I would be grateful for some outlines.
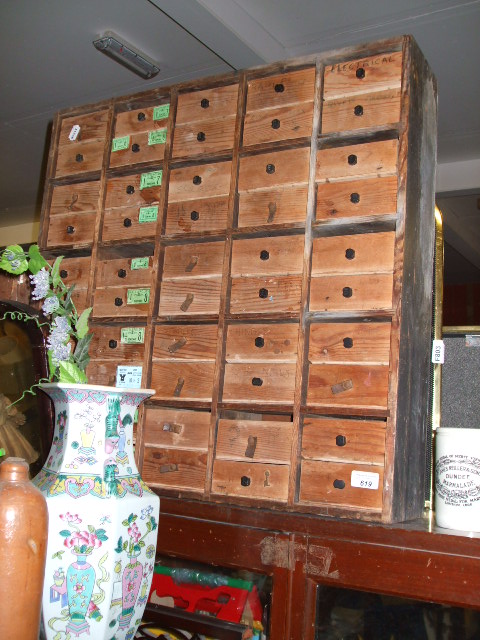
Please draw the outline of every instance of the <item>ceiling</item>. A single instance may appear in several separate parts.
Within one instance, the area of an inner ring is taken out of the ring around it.
[[[247,0],[43,0],[1,0],[0,7],[0,144],[3,152],[0,156],[0,227],[38,219],[50,122],[58,110],[111,97],[298,56],[408,33],[415,37],[437,77],[439,97],[438,160],[439,164],[480,160],[480,75],[478,69],[480,57],[480,0]],[[480,246],[478,197],[470,197],[458,210],[450,199],[444,219],[456,252],[464,256],[468,263],[480,270]],[[108,30],[114,31],[159,63],[161,72],[152,80],[144,80],[100,53],[92,46],[92,39]]]

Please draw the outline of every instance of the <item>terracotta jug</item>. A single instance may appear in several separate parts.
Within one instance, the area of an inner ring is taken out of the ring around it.
[[[39,632],[42,596],[46,557],[48,522],[48,515],[46,501],[42,494],[29,480],[29,466],[23,458],[8,457],[0,465],[0,556],[2,560],[2,567],[0,573],[0,604],[1,636],[2,640],[37,640]]]

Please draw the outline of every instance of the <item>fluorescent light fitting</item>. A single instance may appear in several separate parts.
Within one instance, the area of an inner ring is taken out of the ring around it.
[[[107,31],[97,39],[93,41],[93,45],[100,51],[142,77],[142,78],[147,79],[154,77],[160,71],[159,67],[144,54],[128,43],[111,31]]]

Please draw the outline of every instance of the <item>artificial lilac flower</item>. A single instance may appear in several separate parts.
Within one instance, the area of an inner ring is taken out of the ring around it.
[[[56,296],[52,296],[47,298],[46,298],[42,306],[42,310],[45,315],[48,315],[58,310],[59,306],[59,301],[57,297]]]
[[[49,272],[44,268],[43,268],[35,274],[30,276],[30,280],[34,286],[34,289],[31,296],[33,300],[38,300],[42,299],[46,297],[49,291]]]
[[[58,362],[68,360],[70,353],[71,345],[66,343],[68,342],[70,335],[70,326],[68,321],[64,316],[59,316],[54,319],[52,329],[47,341],[47,348],[52,351],[53,358]]]

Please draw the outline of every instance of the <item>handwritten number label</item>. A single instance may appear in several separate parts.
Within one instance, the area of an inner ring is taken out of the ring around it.
[[[142,374],[142,366],[117,366],[116,387],[123,388],[127,388],[134,389],[141,388]]]
[[[128,136],[123,136],[125,137],[114,138],[112,141],[112,152],[114,152],[127,149],[129,148],[130,141],[130,137]]]
[[[148,132],[148,145],[165,144],[166,140],[167,130],[166,128],[162,129]]]
[[[166,105],[161,105],[154,108],[153,113],[153,119],[154,121],[168,118],[169,114],[169,112],[170,104],[164,104]]]
[[[140,187],[141,190],[145,188],[153,187],[157,186],[161,186],[162,182],[162,177],[163,173],[162,170],[155,171],[141,174]]]
[[[379,475],[378,473],[353,470],[351,473],[351,486],[363,489],[377,490],[379,487]]]
[[[126,344],[143,344],[145,336],[145,327],[126,327],[121,329],[121,343]]]
[[[148,269],[149,265],[149,258],[147,257],[143,257],[139,258],[132,258],[131,263],[131,270]]]
[[[127,292],[127,304],[137,305],[140,304],[148,304],[150,297],[150,289],[128,289]]]

